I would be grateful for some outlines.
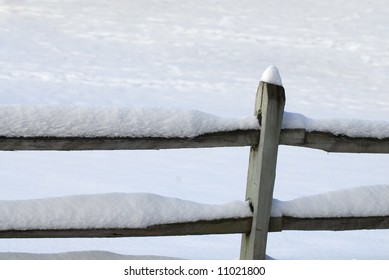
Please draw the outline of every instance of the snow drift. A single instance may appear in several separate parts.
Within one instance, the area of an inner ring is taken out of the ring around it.
[[[209,133],[242,130],[259,130],[260,126],[255,116],[247,116],[239,118],[225,118],[196,110],[187,110],[172,108],[102,106],[98,107],[59,105],[9,105],[0,107],[0,136],[9,137],[167,137],[177,137],[181,138],[188,137],[193,137]],[[310,131],[328,132],[337,135],[344,135],[352,137],[361,137],[384,138],[389,137],[389,122],[383,121],[374,121],[351,119],[327,119],[317,120],[309,118],[301,114],[284,112],[282,129],[303,129]]]
[[[259,124],[255,117],[237,118],[224,118],[194,110],[183,110],[172,108],[119,107],[115,106],[107,107],[67,106],[56,105],[46,106],[42,105],[30,106],[9,105],[0,107],[0,135],[8,137],[111,137],[192,137],[207,133],[244,129],[259,129]]]
[[[153,225],[229,218],[248,217],[252,215],[248,203],[237,201],[218,205],[202,204],[175,198],[170,198],[148,193],[109,193],[107,194],[79,195],[41,199],[10,201],[0,201],[0,230],[56,229],[66,229],[70,228],[77,229],[102,228],[143,228]]]
[[[366,186],[347,189],[320,194],[302,197],[289,201],[285,201],[273,200],[272,216],[287,216],[303,218],[334,217],[356,217],[389,216],[389,185],[378,185],[376,186]]]

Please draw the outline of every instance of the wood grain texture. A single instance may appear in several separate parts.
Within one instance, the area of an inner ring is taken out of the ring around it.
[[[283,217],[272,217],[270,220],[270,224],[269,231],[274,232],[289,230],[318,231],[338,231],[359,230],[382,229],[389,229],[389,216],[358,217],[340,217],[318,218],[298,218],[285,216]]]
[[[181,223],[167,224],[152,226],[145,228],[111,228],[89,229],[48,229],[12,230],[0,231],[0,238],[83,238],[106,237],[129,237],[152,236],[167,236],[190,235],[221,234],[226,234],[245,233],[251,230],[252,217],[246,217],[244,218],[238,218],[222,219],[207,221],[201,221]]]
[[[259,142],[260,134],[260,130],[238,130],[222,132],[211,133],[189,138],[167,138],[157,137],[135,138],[114,138],[102,137],[92,138],[70,137],[66,138],[44,137],[16,138],[0,137],[0,150],[5,151],[48,151],[52,150],[63,151],[98,150],[153,150],[166,149],[199,148],[233,147],[256,146]],[[380,153],[385,154],[389,153],[389,138],[380,139],[368,137],[352,137],[341,135],[334,135],[330,133],[316,131],[308,132],[303,129],[282,129],[280,137],[279,144],[284,145],[317,149],[329,152],[354,153]]]
[[[323,150],[327,152],[356,153],[389,153],[389,138],[385,138],[381,139],[368,137],[353,137],[342,135],[337,135],[327,132],[314,131],[308,132],[303,129],[290,129],[288,130],[282,130],[280,140],[280,145],[286,145],[310,148]]]
[[[56,137],[35,137],[26,138],[20,137],[16,138],[0,137],[0,150],[7,151],[32,151],[36,150],[40,151],[49,150],[67,151],[88,150],[151,150],[168,149],[191,148],[231,147],[242,146],[250,146],[254,143],[257,143],[259,138],[259,130],[238,130],[231,131],[211,133],[189,138],[168,138],[156,137],[134,138],[129,137],[119,138],[99,137],[93,138],[71,137],[56,138]]]
[[[253,207],[254,212],[252,228],[249,234],[244,234],[242,237],[241,252],[240,259],[265,259],[266,248],[268,229],[273,196],[273,192],[280,134],[285,102],[285,95],[283,87],[260,82],[259,88],[257,94],[255,111],[261,124],[261,131],[258,145],[251,147],[250,153],[246,192],[246,199],[250,201]]]

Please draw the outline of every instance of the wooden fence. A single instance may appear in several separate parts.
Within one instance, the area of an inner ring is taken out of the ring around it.
[[[0,238],[38,238],[59,237],[63,238],[94,237],[166,236],[177,235],[223,234],[242,233],[241,259],[265,259],[268,232],[288,230],[332,230],[389,229],[389,217],[304,218],[282,217],[270,217],[272,203],[274,183],[275,179],[278,145],[287,145],[318,149],[330,152],[366,153],[389,153],[389,138],[379,139],[364,137],[357,138],[317,131],[310,132],[303,129],[281,129],[285,100],[284,87],[260,82],[257,93],[255,104],[255,113],[261,126],[261,130],[240,130],[205,134],[200,136],[187,138],[172,138],[150,137],[146,138],[116,137],[99,137],[95,138],[75,137],[0,137],[0,150],[6,151],[23,150],[59,150],[63,151],[82,150],[113,150],[164,149],[222,147],[251,146],[250,154],[246,195],[246,199],[250,201],[253,211],[253,217],[224,219],[160,225],[143,228],[64,229],[26,230],[6,230],[0,231]]]

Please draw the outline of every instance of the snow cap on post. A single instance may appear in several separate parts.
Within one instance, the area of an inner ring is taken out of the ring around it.
[[[282,82],[281,77],[278,70],[276,66],[271,65],[266,69],[262,75],[261,80],[262,81],[271,84],[275,85],[282,86]]]

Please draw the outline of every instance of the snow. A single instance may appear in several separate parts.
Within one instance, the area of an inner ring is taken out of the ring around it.
[[[0,118],[4,121],[0,122],[0,135],[6,137],[135,137],[193,137],[208,133],[239,130],[256,130],[261,129],[255,116],[249,116],[237,118],[226,118],[195,110],[186,110],[175,108],[139,107],[97,106],[93,107],[89,106],[51,105],[5,105],[0,107]],[[346,135],[352,137],[361,137],[384,138],[389,137],[389,122],[383,121],[374,121],[354,119],[312,119],[297,113],[284,112],[282,128],[287,129],[303,129],[310,131],[328,132],[337,135]]]
[[[0,230],[54,229],[139,228],[144,228],[155,225],[217,219],[248,217],[253,215],[247,202],[241,202],[237,201],[218,205],[203,204],[175,198],[170,198],[148,193],[110,193],[106,194],[80,195],[40,199],[9,201],[0,201]],[[304,218],[331,217],[354,217],[385,216],[389,215],[389,185],[380,185],[348,189],[303,197],[288,201],[273,200],[272,217],[287,216]]]
[[[172,0],[126,1],[85,0],[79,1],[36,0],[32,1],[2,1],[0,13],[0,98],[2,106],[53,106],[171,108],[208,112],[224,118],[251,116],[259,77],[269,65],[277,65],[282,71],[282,80],[286,95],[286,111],[296,112],[316,120],[335,119],[389,121],[389,97],[387,87],[389,63],[388,1],[338,0],[321,1],[295,0],[286,1],[276,0],[264,4],[254,0],[238,2],[231,0],[213,0],[212,5],[196,2]],[[0,170],[1,200],[14,200],[98,193],[149,193],[212,204],[244,199],[249,148],[221,148],[149,151],[49,152],[1,152]],[[286,202],[301,197],[341,190],[346,186],[358,186],[388,184],[389,156],[377,154],[329,154],[317,150],[280,146],[274,197]],[[238,259],[240,249],[241,235],[209,235],[185,237],[60,239],[0,239],[0,252],[56,253],[60,252],[101,250],[126,255],[159,255],[190,259]],[[389,259],[389,237],[387,229],[370,231],[320,232],[288,231],[268,234],[267,254],[277,259]]]
[[[314,131],[331,133],[335,135],[343,135],[353,137],[368,137],[381,139],[389,137],[389,121],[377,121],[357,119],[344,119],[340,118],[332,119],[311,119],[301,114],[295,113],[285,112],[283,117],[282,128],[285,129],[304,129],[310,132]]]
[[[358,217],[381,216],[389,216],[389,185],[379,185],[377,186],[366,186],[347,189],[320,194],[302,197],[289,201],[284,201],[274,200],[272,208],[272,216],[276,217],[283,216],[287,216],[303,218],[332,217]]]
[[[172,137],[193,137],[207,133],[245,129],[260,129],[256,117],[234,118],[224,118],[194,110],[183,110],[171,108],[121,107],[114,106],[110,107],[102,107],[47,105],[24,106],[16,105],[9,105],[0,107],[0,117],[2,121],[0,125],[0,135],[8,137],[38,137],[43,136],[48,137],[52,136],[59,137]]]
[[[162,256],[146,255],[126,255],[118,254],[107,251],[99,251],[96,250],[92,251],[77,251],[60,253],[52,254],[39,254],[18,252],[14,252],[0,253],[0,260],[177,260],[177,258],[166,257]]]
[[[120,193],[111,193],[107,194],[81,195],[62,197],[14,201],[0,201],[0,230],[54,229],[126,228],[144,228],[154,225],[229,218],[248,217],[253,216],[248,203],[237,201],[219,205],[209,205],[173,198],[163,197],[158,195],[145,193],[134,193],[130,194]]]
[[[279,71],[276,66],[271,65],[265,70],[263,74],[262,73],[261,81],[271,84],[275,85],[282,86],[282,82],[281,77],[279,73]]]

